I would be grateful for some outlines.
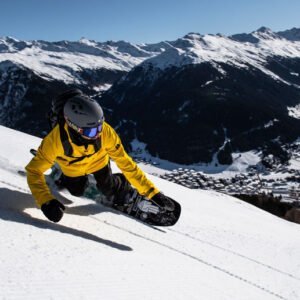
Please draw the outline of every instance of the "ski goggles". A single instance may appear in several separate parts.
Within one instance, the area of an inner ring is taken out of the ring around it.
[[[84,128],[79,127],[66,118],[65,118],[68,125],[70,127],[76,131],[83,136],[91,139],[96,138],[98,134],[102,131],[103,123],[98,124],[98,126],[96,127],[82,127]]]
[[[94,138],[101,132],[102,128],[102,124],[100,124],[96,127],[88,128],[81,128],[79,129],[79,133],[84,136],[90,138]]]

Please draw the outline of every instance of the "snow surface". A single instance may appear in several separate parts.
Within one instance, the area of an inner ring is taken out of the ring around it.
[[[67,83],[74,83],[74,72],[79,72],[85,69],[103,69],[123,71],[128,71],[140,63],[147,58],[157,54],[157,52],[147,51],[138,46],[123,41],[117,42],[113,42],[99,43],[82,38],[79,42],[74,42],[62,41],[53,43],[42,41],[31,41],[29,42],[19,41],[10,37],[0,38],[0,62],[10,61],[30,69],[34,71],[37,75],[49,80],[61,80]]]
[[[266,66],[268,57],[276,56],[288,58],[296,58],[300,56],[300,41],[290,41],[274,33],[269,29],[264,32],[256,31],[250,34],[258,42],[254,43],[237,41],[232,38],[221,35],[213,35],[209,34],[205,35],[194,33],[189,34],[173,42],[169,42],[170,48],[156,56],[143,62],[144,66],[152,65],[163,70],[172,66],[180,67],[192,64],[199,64],[205,62],[210,62],[222,75],[226,76],[226,72],[221,68],[221,63],[231,64],[239,68],[249,69],[251,67],[256,68],[274,79],[289,85],[292,85],[271,71]]]
[[[40,210],[36,208],[28,188],[25,177],[17,174],[17,170],[23,169],[31,157],[28,149],[37,147],[40,142],[38,138],[0,126],[0,138],[6,143],[0,150],[0,231],[1,235],[0,254],[0,299],[164,299],[284,299],[295,300],[300,298],[300,229],[299,225],[285,221],[239,200],[213,191],[191,190],[150,175],[149,176],[161,190],[181,203],[182,207],[182,217],[175,226],[168,228],[157,228],[145,225],[84,198],[75,198],[64,191],[58,198],[67,205],[65,216],[58,225],[47,221]]]
[[[172,66],[180,67],[191,64],[198,64],[209,61],[219,72],[222,76],[226,76],[226,71],[222,68],[221,63],[231,64],[236,67],[245,69],[254,68],[258,69],[274,79],[296,87],[300,87],[281,78],[266,67],[269,57],[299,58],[300,54],[300,41],[287,39],[273,32],[267,28],[261,28],[249,34],[245,34],[249,41],[243,42],[230,36],[192,33],[186,35],[174,41],[167,41],[154,44],[133,44],[123,41],[109,41],[102,43],[82,38],[79,42],[63,41],[50,43],[45,41],[20,41],[10,37],[0,38],[0,62],[10,61],[26,67],[48,80],[53,79],[62,80],[68,83],[74,83],[74,72],[78,72],[84,69],[102,69],[128,71],[140,64],[147,66],[151,65],[163,70]],[[290,73],[296,77],[299,73]],[[210,80],[205,84],[211,84]]]
[[[186,169],[192,169],[198,171],[218,177],[229,177],[234,176],[238,173],[242,173],[246,172],[248,167],[257,165],[261,161],[260,152],[254,151],[250,151],[239,153],[232,153],[233,161],[231,165],[222,165],[218,163],[217,156],[217,152],[213,157],[212,161],[209,163],[202,163],[186,165],[172,162],[152,156],[146,149],[147,145],[135,138],[131,143],[132,150],[131,154],[138,160],[143,160],[150,163],[148,164],[141,162],[140,164],[141,168],[145,171],[149,173],[158,175],[162,175],[169,172],[179,168]]]
[[[300,119],[300,105],[297,105],[293,107],[287,107],[289,116],[294,117],[292,118]]]

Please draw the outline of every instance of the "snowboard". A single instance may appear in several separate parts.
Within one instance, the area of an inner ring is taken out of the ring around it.
[[[178,202],[170,198],[174,205],[174,210],[170,211],[161,207],[154,202],[145,197],[140,195],[134,187],[131,193],[121,202],[115,203],[100,192],[96,185],[96,182],[93,175],[88,175],[88,179],[89,183],[84,192],[83,197],[93,200],[103,205],[140,221],[149,225],[160,226],[172,226],[176,224],[180,217],[181,211],[181,207]],[[45,176],[47,183],[59,191],[60,187],[58,183],[61,176],[62,172],[58,164],[54,164],[51,169],[51,173]],[[36,155],[37,151],[35,149],[31,149],[30,151],[32,155]]]

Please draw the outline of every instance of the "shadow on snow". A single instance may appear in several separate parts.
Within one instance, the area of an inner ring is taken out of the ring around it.
[[[45,229],[49,229],[63,233],[72,235],[96,242],[124,251],[132,251],[133,249],[125,245],[101,238],[97,236],[84,231],[72,228],[45,220],[41,220],[33,217],[25,212],[23,210],[30,208],[36,208],[33,197],[29,194],[5,188],[0,188],[0,219],[25,224],[32,225],[38,228]],[[66,213],[84,216],[100,213],[106,211],[106,209],[96,204],[88,204],[90,205],[66,208]],[[64,203],[70,203],[70,200],[65,200]]]

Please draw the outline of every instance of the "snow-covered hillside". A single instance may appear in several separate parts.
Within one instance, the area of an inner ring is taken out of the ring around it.
[[[221,165],[231,163],[234,152],[254,151],[269,148],[268,143],[280,139],[285,143],[291,143],[299,137],[299,133],[300,53],[299,28],[276,33],[267,28],[263,27],[251,33],[244,33],[231,36],[191,33],[172,41],[165,41],[153,44],[134,44],[123,41],[98,42],[83,38],[78,41],[22,41],[9,37],[0,38],[0,124],[12,128],[41,137],[49,128],[44,116],[48,113],[52,97],[74,86],[94,97],[106,109],[106,116],[125,136],[127,145],[135,138],[147,145],[147,149],[152,155],[181,164],[206,163],[212,162],[215,155]],[[178,147],[177,138],[184,147]],[[161,136],[161,141],[157,142],[157,136]],[[153,122],[157,125],[153,129]],[[267,149],[268,154],[273,154]]]
[[[103,69],[121,71],[128,71],[135,66],[147,58],[157,54],[164,50],[164,43],[149,45],[135,45],[124,41],[100,43],[82,38],[79,42],[62,41],[58,42],[34,41],[22,41],[9,37],[0,38],[0,62],[9,61],[25,67],[33,71],[38,75],[49,80],[60,80],[69,83],[77,82],[74,73],[87,69],[93,70],[96,69]]]
[[[264,150],[264,155],[273,154],[275,146],[269,146],[276,141],[280,141],[279,148],[294,142],[300,135],[300,123],[297,115],[300,96],[300,42],[297,38],[298,29],[288,34],[274,32],[267,28],[263,27],[251,33],[229,36],[192,33],[168,43],[170,47],[161,53],[146,60],[119,79],[99,100],[113,111],[112,117],[115,126],[119,126],[120,132],[126,135],[131,142],[136,139],[144,143],[152,156],[185,165],[217,162],[218,165],[230,165],[234,158],[234,153]]]
[[[66,213],[61,222],[56,224],[47,221],[41,212],[35,206],[24,177],[18,175],[17,171],[23,168],[31,158],[28,150],[39,145],[40,139],[0,126],[0,135],[3,145],[0,151],[0,232],[1,236],[0,253],[0,299],[178,299],[300,299],[300,226],[285,221],[231,197],[213,192],[191,190],[152,176],[150,177],[160,189],[181,203],[183,210],[181,219],[173,228],[154,228],[140,223],[91,201],[70,196],[66,192],[59,197],[67,206]]]
[[[84,38],[78,41],[61,41],[57,42],[37,41],[21,41],[11,37],[0,37],[0,62],[9,61],[23,66],[33,71],[38,75],[48,79],[62,80],[67,83],[77,83],[74,73],[87,69],[103,69],[127,72],[144,61],[147,66],[151,65],[163,69],[172,66],[180,67],[184,65],[195,64],[200,64],[204,62],[213,62],[216,68],[221,74],[226,75],[226,71],[222,69],[219,63],[225,63],[247,69],[251,66],[259,69],[266,74],[285,83],[288,83],[264,66],[267,62],[268,57],[275,57],[295,58],[300,56],[299,29],[293,29],[277,33],[266,27],[262,27],[248,34],[244,33],[231,36],[191,33],[174,41],[164,41],[154,44],[134,44],[123,41],[116,41],[98,42]],[[295,72],[291,75],[298,76]]]
[[[231,36],[217,35],[203,35],[196,33],[191,33],[175,41],[169,43],[170,48],[158,55],[145,61],[144,65],[148,66],[151,65],[160,69],[165,69],[172,66],[181,67],[185,65],[196,64],[200,64],[206,62],[212,63],[222,76],[226,76],[226,71],[218,64],[223,63],[242,68],[249,69],[250,66],[260,70],[267,75],[277,80],[279,80],[287,84],[289,83],[267,68],[268,58],[273,57],[292,58],[296,58],[300,57],[300,41],[290,40],[280,35],[275,33],[269,28],[263,27],[249,34],[244,34]],[[299,75],[291,71],[291,75],[297,76]],[[209,85],[211,82],[207,82]]]

